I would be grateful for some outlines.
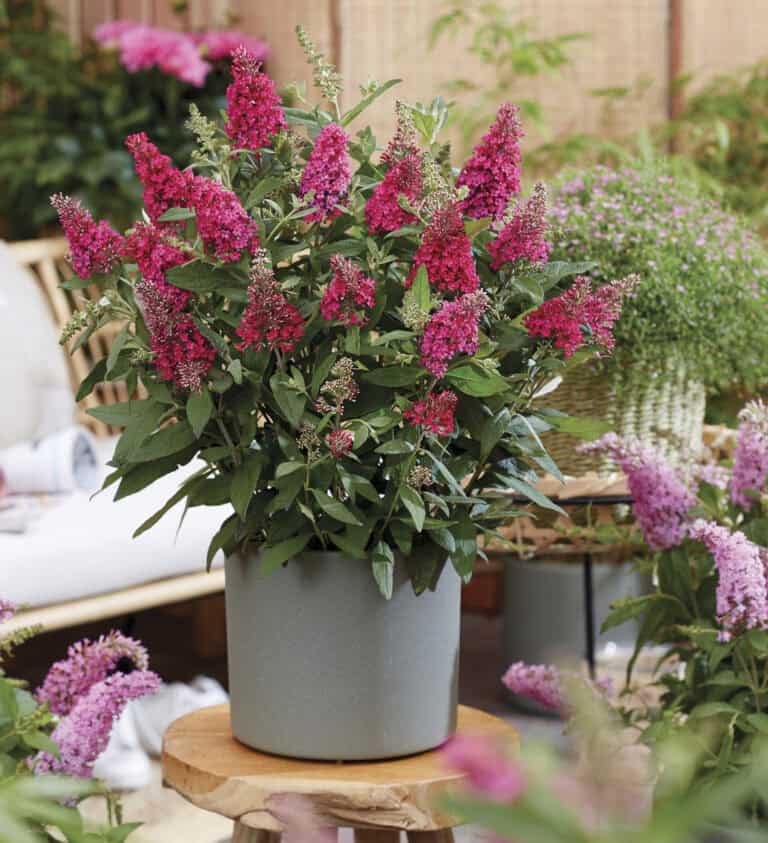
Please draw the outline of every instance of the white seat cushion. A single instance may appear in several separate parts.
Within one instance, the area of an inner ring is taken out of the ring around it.
[[[173,576],[204,571],[208,544],[223,520],[233,512],[230,505],[189,509],[180,532],[176,535],[182,508],[181,503],[169,512],[151,529],[135,540],[130,537],[135,529],[172,496],[183,479],[201,466],[193,463],[159,480],[141,492],[117,502],[113,502],[114,486],[90,500],[86,493],[76,493],[51,502],[49,508],[22,534],[0,534],[0,597],[37,607],[110,592]],[[99,447],[104,463],[111,456],[115,440],[101,440]],[[224,562],[220,553],[214,562],[218,566]]]
[[[22,441],[27,441],[67,427],[72,423],[75,410],[64,352],[59,344],[51,314],[37,281],[30,271],[17,265],[6,244],[0,240],[0,449]]]

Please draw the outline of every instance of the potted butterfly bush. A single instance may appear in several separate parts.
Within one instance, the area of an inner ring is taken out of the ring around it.
[[[360,102],[343,114],[338,104],[341,80],[301,30],[299,34],[326,105],[283,109],[273,83],[246,49],[235,50],[225,123],[219,127],[193,110],[189,125],[199,140],[189,170],[177,170],[144,134],[126,139],[144,190],[145,216],[122,236],[65,196],[53,198],[71,246],[75,288],[97,282],[104,294],[66,333],[81,342],[97,327],[115,319],[123,324],[108,358],[98,362],[79,390],[81,399],[103,380],[123,380],[140,399],[92,410],[97,418],[125,427],[112,460],[116,499],[139,492],[159,477],[198,457],[200,467],[165,505],[136,530],[141,534],[180,501],[191,519],[197,506],[231,503],[233,510],[207,548],[209,565],[219,549],[225,552],[232,726],[238,739],[259,749],[303,757],[347,759],[395,756],[431,748],[446,739],[455,725],[460,583],[473,573],[479,538],[516,515],[509,491],[552,505],[534,489],[532,467],[557,472],[538,436],[563,418],[530,406],[536,391],[566,362],[559,332],[570,329],[570,345],[604,346],[625,289],[621,284],[593,297],[584,278],[557,320],[537,311],[549,289],[584,266],[546,262],[544,188],[520,200],[520,126],[514,105],[504,105],[485,139],[457,177],[436,137],[447,115],[440,99],[428,108],[397,105],[397,131],[380,155],[370,127],[349,135],[348,126],[397,80],[364,88]],[[593,331],[581,330],[579,306],[592,298]]]

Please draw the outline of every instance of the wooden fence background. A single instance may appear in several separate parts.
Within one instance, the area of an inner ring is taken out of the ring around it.
[[[544,36],[574,32],[590,33],[590,38],[572,45],[575,62],[563,75],[533,79],[519,95],[541,101],[550,132],[599,131],[606,127],[603,101],[589,94],[594,89],[631,85],[641,78],[653,81],[643,97],[629,97],[612,116],[613,128],[631,130],[659,122],[679,105],[669,81],[680,73],[692,73],[697,81],[740,68],[768,55],[768,4],[763,0],[501,0],[518,16],[534,23],[537,34]],[[222,25],[233,15],[242,30],[267,39],[274,53],[268,68],[280,83],[308,76],[304,60],[292,29],[300,21],[344,74],[347,96],[368,79],[402,78],[404,82],[373,107],[370,120],[381,143],[392,129],[392,106],[396,95],[411,101],[428,101],[456,76],[482,78],[482,70],[466,52],[466,42],[445,43],[432,53],[426,51],[430,24],[446,7],[445,0],[188,0],[183,16],[174,16],[170,0],[52,0],[71,36],[78,41],[102,21],[126,17],[160,25],[195,27]]]

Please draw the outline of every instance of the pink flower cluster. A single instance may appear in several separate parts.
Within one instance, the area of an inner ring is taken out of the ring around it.
[[[630,276],[620,281],[615,281],[593,291],[590,279],[579,275],[571,287],[561,295],[544,302],[541,306],[525,317],[524,324],[530,335],[553,340],[556,348],[561,348],[566,358],[585,345],[593,345],[610,352],[616,344],[611,329],[620,316],[624,298],[632,293],[639,280],[637,276]]]
[[[424,399],[415,402],[409,407],[403,411],[403,416],[408,423],[414,426],[419,426],[439,436],[450,436],[454,430],[454,416],[459,397],[452,390],[445,390],[431,393]]]
[[[262,63],[268,59],[271,53],[269,46],[263,41],[233,29],[214,30],[197,33],[193,33],[189,35],[202,51],[205,57],[213,62],[230,59],[238,48],[242,47],[258,62]]]
[[[178,389],[198,392],[216,357],[216,350],[201,333],[190,314],[179,310],[182,300],[177,291],[168,284],[159,285],[142,279],[135,286],[136,298],[150,334],[150,348],[154,355],[153,362],[161,378],[171,383]]]
[[[159,676],[148,670],[147,652],[140,642],[114,631],[96,641],[83,640],[69,647],[67,658],[53,664],[37,694],[38,701],[49,705],[51,711],[62,718],[51,735],[59,750],[59,758],[43,751],[30,761],[35,773],[60,773],[85,778],[91,777],[93,764],[106,747],[114,723],[128,701],[153,692],[160,686]]]
[[[106,747],[114,724],[128,701],[154,693],[160,686],[159,677],[151,671],[139,669],[129,673],[118,672],[95,684],[83,695],[76,700],[70,712],[55,728],[51,737],[59,749],[59,758],[47,753],[39,753],[33,762],[35,773],[61,773],[81,778],[92,777],[94,763]]]
[[[470,190],[463,204],[464,213],[471,218],[491,217],[499,220],[505,213],[510,198],[520,191],[520,168],[521,156],[519,143],[523,134],[518,107],[506,102],[499,109],[496,119],[461,171],[457,183],[459,187],[465,186]]]
[[[479,290],[450,301],[443,302],[439,310],[431,316],[427,323],[419,345],[422,365],[436,377],[440,378],[445,375],[450,361],[459,354],[473,355],[479,346],[479,321],[487,306],[488,296]]]
[[[94,32],[94,40],[102,46],[117,47],[122,65],[131,73],[157,67],[163,72],[193,86],[202,87],[211,68],[210,64],[204,60],[193,37],[178,31],[154,27],[128,20],[119,20],[99,25]]]
[[[424,232],[421,242],[414,255],[412,267],[406,282],[406,287],[410,286],[419,268],[423,265],[427,268],[430,285],[441,292],[450,293],[471,293],[477,290],[480,283],[472,254],[471,240],[465,232],[461,209],[457,203],[450,203],[436,210]]]
[[[336,428],[327,435],[325,440],[332,456],[336,459],[343,458],[351,453],[354,443],[354,436],[351,431],[341,428]]]
[[[0,623],[10,620],[17,613],[17,606],[11,601],[4,598],[0,598]]]
[[[253,272],[251,282],[248,289],[248,303],[236,332],[242,341],[237,347],[241,350],[250,347],[257,351],[264,349],[283,352],[292,351],[304,333],[304,321],[299,311],[285,297],[271,270],[257,270]]]
[[[189,254],[170,242],[166,231],[153,223],[137,222],[126,239],[123,255],[135,261],[145,281],[151,282],[166,296],[172,300],[173,311],[183,310],[192,294],[175,287],[164,280],[166,271],[185,262],[190,259]]]
[[[765,567],[759,547],[750,541],[739,531],[732,532],[727,528],[699,518],[690,528],[690,538],[703,542],[714,558],[718,573],[716,608],[718,619],[722,626],[721,640],[729,640],[732,634],[755,628],[765,628],[768,623],[768,592]]]
[[[170,207],[188,207],[195,211],[198,232],[208,252],[223,262],[237,261],[244,250],[252,252],[259,246],[257,222],[245,211],[235,193],[216,181],[176,169],[168,156],[162,154],[144,133],[130,135],[125,142],[134,157],[136,171],[144,187],[144,203],[151,219],[155,221]],[[176,223],[166,223],[170,227],[175,227]]]
[[[175,168],[169,156],[162,154],[144,132],[129,135],[124,142],[133,156],[135,170],[143,186],[143,202],[149,217],[154,221],[171,207],[187,207],[191,175]]]
[[[272,137],[287,126],[280,99],[274,82],[267,74],[260,72],[258,58],[243,47],[238,47],[233,54],[232,71],[233,80],[227,89],[227,110],[226,131],[236,148],[254,150],[271,146]]]
[[[561,713],[565,707],[561,688],[561,675],[557,668],[549,665],[534,665],[519,661],[510,666],[502,678],[502,682],[512,693],[535,702],[544,707]]]
[[[332,123],[322,129],[317,138],[301,177],[299,192],[302,197],[313,194],[312,204],[317,210],[305,218],[310,222],[327,222],[342,213],[337,206],[346,196],[351,180],[351,170],[348,155],[349,135],[338,125]]]
[[[583,453],[604,453],[614,459],[626,476],[633,501],[633,510],[643,532],[646,541],[652,550],[664,550],[680,544],[686,538],[690,526],[689,511],[696,503],[696,492],[679,477],[675,469],[663,460],[654,448],[631,439],[623,439],[614,433],[609,433],[595,441],[581,446],[577,449]]]
[[[747,404],[740,414],[739,434],[734,456],[731,484],[731,496],[734,503],[749,512],[756,500],[756,496],[764,491],[768,474],[768,407],[759,399]]]
[[[68,242],[73,269],[80,278],[86,279],[97,273],[109,272],[119,259],[123,243],[123,237],[118,233],[105,221],[95,222],[90,214],[77,199],[56,193],[51,199],[51,203],[58,213],[60,222]]]
[[[525,203],[519,203],[513,217],[503,226],[496,239],[488,243],[488,251],[492,259],[492,270],[499,270],[503,264],[524,260],[533,263],[543,263],[547,261],[549,252],[549,244],[546,239],[548,227],[546,215],[547,211],[546,201],[547,195],[545,186],[538,182],[534,187],[532,194]]]
[[[498,802],[513,802],[522,796],[526,787],[526,781],[520,766],[517,762],[503,751],[496,738],[489,736],[458,734],[452,738],[442,747],[441,754],[443,762],[449,769],[462,773],[465,777],[467,786],[478,795]]]
[[[413,153],[394,163],[385,175],[384,179],[375,188],[366,205],[365,212],[368,227],[371,232],[391,232],[417,221],[415,216],[401,207],[398,200],[401,196],[414,203],[421,199],[423,190],[422,179],[422,160],[418,154]]]
[[[94,641],[85,639],[70,646],[65,659],[56,662],[51,666],[43,683],[35,694],[40,703],[48,703],[50,711],[61,717],[68,715],[76,702],[95,684],[103,681],[115,671],[125,672],[148,669],[148,657],[146,649],[137,641],[114,631]]]
[[[333,274],[320,302],[320,313],[327,321],[336,321],[346,326],[364,326],[367,320],[367,314],[375,305],[375,281],[364,276],[362,270],[351,260],[336,254],[331,257],[330,262]]]

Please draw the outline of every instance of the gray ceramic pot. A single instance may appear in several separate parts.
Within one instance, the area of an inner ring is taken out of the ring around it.
[[[454,732],[456,723],[460,612],[460,579],[446,567],[436,591],[417,596],[403,573],[397,574],[393,598],[387,602],[379,593],[367,563],[335,553],[307,552],[268,576],[260,576],[258,556],[232,556],[226,562],[226,599],[232,731],[241,742],[262,751],[294,757],[328,760],[382,759],[426,751],[440,744]]]
[[[566,563],[547,560],[526,560],[510,557],[505,561],[504,578],[504,652],[506,665],[515,662],[567,664],[578,662],[585,657],[587,649],[583,565],[576,561]],[[638,573],[630,563],[620,564],[594,562],[593,574],[594,615],[597,653],[609,643],[632,648],[638,628],[634,622],[628,622],[601,635],[598,630],[610,611],[610,604],[619,599],[647,593],[651,584],[646,576]],[[528,709],[539,711],[540,707],[515,698],[515,702]]]

